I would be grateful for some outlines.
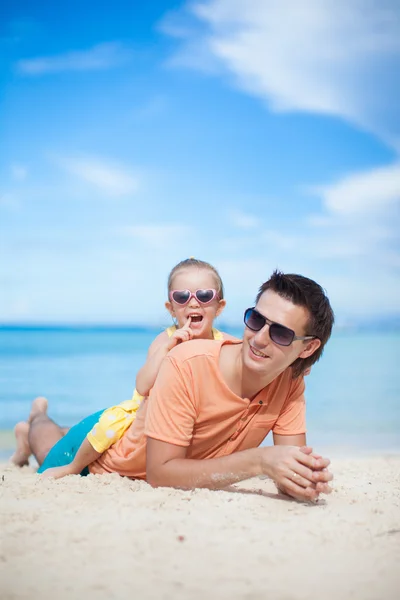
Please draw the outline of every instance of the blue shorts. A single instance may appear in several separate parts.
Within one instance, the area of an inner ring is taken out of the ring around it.
[[[37,472],[40,473],[49,468],[68,465],[73,461],[82,443],[85,439],[87,435],[98,421],[104,410],[104,409],[85,418],[76,425],[71,428],[51,449]],[[87,467],[81,472],[81,475],[88,475],[89,471]]]

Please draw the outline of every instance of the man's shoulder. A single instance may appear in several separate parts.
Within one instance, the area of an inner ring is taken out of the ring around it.
[[[218,358],[223,344],[230,344],[241,343],[241,341],[233,338],[228,340],[211,340],[197,339],[188,341],[175,346],[168,354],[168,356],[180,362],[202,357],[206,359],[211,358]]]
[[[273,380],[265,389],[265,393],[266,395],[279,393],[279,395],[283,393],[291,396],[293,392],[301,389],[304,391],[305,384],[304,383],[304,377],[300,376],[293,379],[293,371],[291,367],[288,367]]]
[[[223,341],[197,339],[187,341],[176,346],[168,353],[168,357],[172,358],[180,362],[182,362],[195,357],[201,357],[218,356]]]

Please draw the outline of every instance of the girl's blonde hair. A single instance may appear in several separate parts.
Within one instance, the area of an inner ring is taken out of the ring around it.
[[[173,279],[179,271],[189,268],[196,268],[211,271],[215,279],[216,285],[216,289],[220,300],[224,298],[224,289],[222,280],[216,268],[211,265],[210,263],[190,257],[178,263],[171,271],[168,278],[168,294],[172,289],[172,285]]]

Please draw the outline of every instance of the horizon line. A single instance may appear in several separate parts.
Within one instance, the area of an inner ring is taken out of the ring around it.
[[[144,332],[149,331],[158,331],[171,325],[163,323],[150,323],[145,325],[126,322],[127,323],[99,322],[51,322],[12,321],[8,322],[0,322],[0,331],[35,330],[100,330],[109,331],[114,330]],[[400,315],[394,315],[398,322],[389,322],[393,317],[389,317],[383,321],[377,321],[373,324],[360,321],[356,322],[345,322],[334,324],[334,331],[363,331],[368,330],[375,333],[381,327],[385,332],[396,331],[400,331]],[[220,322],[217,327],[219,329],[233,329],[238,330],[244,327],[244,323],[235,324],[231,322]]]

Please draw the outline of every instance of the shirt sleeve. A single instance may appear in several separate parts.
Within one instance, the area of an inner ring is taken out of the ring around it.
[[[304,377],[299,377],[292,380],[288,396],[281,412],[273,428],[273,433],[280,435],[297,435],[306,433],[306,413],[304,392],[305,390]]]
[[[158,440],[181,446],[189,446],[191,442],[196,418],[196,410],[193,399],[193,392],[190,385],[190,374],[184,365],[171,356],[167,356],[163,361],[155,383],[148,399],[148,406],[145,425],[145,435]]]

